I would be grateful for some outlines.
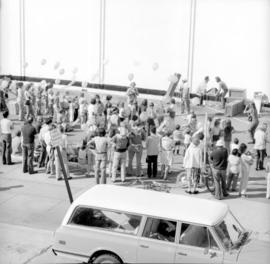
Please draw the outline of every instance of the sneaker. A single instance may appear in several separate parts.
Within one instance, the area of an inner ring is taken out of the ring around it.
[[[192,192],[192,194],[196,194],[200,193],[196,190]]]
[[[63,178],[57,178],[57,181],[59,181],[63,180]]]
[[[189,194],[192,194],[192,192],[187,190],[185,192]]]

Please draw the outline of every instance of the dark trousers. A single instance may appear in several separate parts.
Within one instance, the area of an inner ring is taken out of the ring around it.
[[[23,144],[23,170],[24,174],[26,172],[33,173],[33,167],[34,149],[34,143],[29,143],[31,144]]]
[[[154,179],[157,175],[157,163],[158,157],[157,155],[153,155],[151,156],[147,156],[147,164],[148,162],[147,173],[147,174],[150,179],[153,175]]]
[[[264,161],[265,156],[266,158],[266,151],[265,149],[261,150],[258,150],[257,148],[256,153],[257,151],[256,160],[256,168],[259,169],[263,169]]]
[[[217,170],[213,168],[212,170],[213,174],[213,176],[215,187],[215,198],[221,200],[223,197],[228,195],[226,187],[226,170]]]
[[[255,120],[251,122],[250,123],[248,130],[250,138],[251,141],[254,142],[255,142],[254,135],[256,129],[259,123],[259,121]]]
[[[12,145],[12,141],[11,134],[2,134],[3,151],[2,160],[3,164],[10,164],[11,162]]]
[[[239,173],[233,173],[229,172],[227,180],[227,190],[233,189],[231,190],[236,190],[238,178],[239,177]]]

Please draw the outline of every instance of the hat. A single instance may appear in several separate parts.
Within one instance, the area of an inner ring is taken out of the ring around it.
[[[220,139],[220,141],[219,139],[216,143],[216,146],[219,147],[224,146],[224,141]]]

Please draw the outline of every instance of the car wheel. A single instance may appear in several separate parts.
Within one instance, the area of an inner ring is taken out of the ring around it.
[[[99,264],[97,263],[103,264],[103,263],[105,264],[110,263],[114,264],[115,263],[119,263],[119,264],[121,263],[120,259],[116,256],[111,254],[103,254],[99,256],[92,262],[95,264]]]

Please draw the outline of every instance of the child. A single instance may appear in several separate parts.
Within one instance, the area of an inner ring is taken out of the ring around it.
[[[231,147],[230,145],[231,150],[235,149],[239,150],[239,139],[238,138],[234,138],[233,143],[231,143]]]
[[[161,151],[162,149],[161,156],[161,171],[163,175],[163,179],[166,180],[168,175],[169,172],[170,174],[170,170],[173,162],[173,156],[174,142],[172,138],[169,136],[171,136],[171,132],[170,131],[166,131],[164,136],[161,139]]]
[[[78,156],[78,163],[81,168],[85,169],[85,168],[87,169],[87,173],[86,176],[90,175],[90,170],[88,169],[89,165],[88,167],[87,156],[87,141],[85,140],[83,140],[83,142],[80,148],[79,147]]]
[[[185,153],[191,142],[191,131],[188,127],[188,129],[186,129],[184,137],[184,151],[183,155],[184,157]]]
[[[180,130],[180,128],[181,128],[179,124],[178,125],[177,123],[176,128],[173,132],[173,138],[175,146],[174,153],[174,154],[177,153],[175,154],[180,154],[180,148],[182,136],[182,134]]]
[[[198,191],[196,190],[200,174],[200,171],[202,167],[202,152],[200,146],[200,142],[199,138],[197,136],[193,137],[192,142],[186,151],[185,154],[183,161],[183,166],[186,170],[188,182],[188,189],[185,193],[192,194],[198,194]],[[193,191],[191,191],[192,185],[193,183]]]
[[[270,156],[267,156],[266,168],[267,176],[266,174],[267,187],[266,198],[269,199],[270,199]]]
[[[224,133],[224,137],[225,147],[226,148],[228,153],[232,152],[231,151],[230,147],[232,139],[232,134],[234,131],[234,129],[232,125],[231,126],[231,121],[232,120],[228,119],[223,123],[225,123],[223,133]]]
[[[12,139],[12,154],[15,155],[22,155],[22,141],[21,132],[20,130],[16,132],[16,136],[13,138]]]
[[[240,168],[240,160],[239,153],[238,149],[233,149],[231,154],[230,154],[228,158],[229,172],[227,182],[227,190],[229,191],[231,187],[231,191],[235,192],[236,191],[237,181],[239,176]]]

